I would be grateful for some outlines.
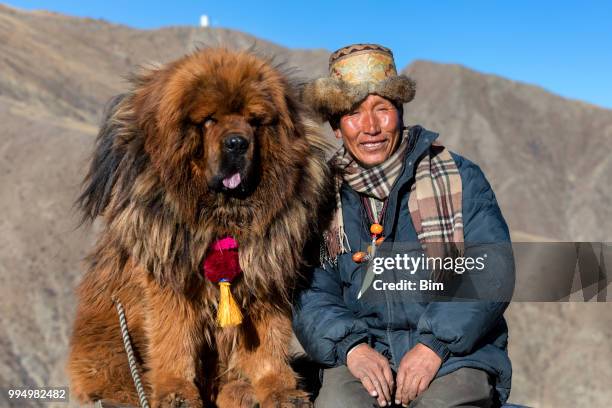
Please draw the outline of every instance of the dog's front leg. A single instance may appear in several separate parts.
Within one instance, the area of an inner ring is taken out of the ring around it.
[[[249,379],[256,397],[260,404],[260,408],[300,408],[311,407],[307,393],[297,390],[297,376],[290,366],[288,351],[292,335],[291,324],[288,316],[275,312],[270,312],[256,318],[253,322],[253,336],[245,336],[240,348],[238,362],[241,370]]]
[[[203,329],[201,311],[195,303],[167,288],[162,288],[155,284],[151,284],[146,290],[148,308],[146,316],[146,329],[149,342],[148,346],[147,365],[149,369],[146,378],[152,388],[152,406],[156,408],[177,407],[199,408],[203,406],[199,391],[195,383],[197,368],[197,353],[203,341]]]

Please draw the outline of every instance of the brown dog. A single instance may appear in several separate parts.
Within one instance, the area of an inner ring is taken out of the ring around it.
[[[329,202],[331,187],[325,156],[327,146],[297,100],[296,90],[282,73],[265,60],[246,52],[237,53],[221,49],[205,49],[133,78],[134,89],[114,102],[98,135],[96,149],[80,203],[89,219],[102,215],[106,225],[93,252],[88,259],[89,268],[78,290],[79,301],[68,364],[73,395],[83,402],[102,398],[136,405],[138,400],[129,370],[112,298],[120,300],[126,312],[130,335],[149,399],[154,407],[185,406],[251,407],[258,402],[262,407],[275,407],[289,401],[308,401],[306,394],[296,389],[296,376],[288,364],[292,291],[316,247],[318,214]],[[218,328],[215,319],[219,296],[218,285],[202,277],[202,262],[213,240],[230,234],[239,243],[239,262],[243,273],[231,288],[245,318],[236,328]]]

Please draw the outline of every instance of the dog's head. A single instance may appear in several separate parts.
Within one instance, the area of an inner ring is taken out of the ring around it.
[[[270,176],[266,169],[272,165],[283,169],[291,182],[291,172],[304,158],[294,152],[304,148],[304,141],[295,143],[303,132],[299,123],[302,113],[293,88],[282,74],[266,60],[245,52],[233,52],[221,49],[205,49],[188,56],[146,76],[134,95],[134,107],[139,126],[146,134],[145,148],[169,190],[186,198],[186,194],[204,196],[225,195],[224,205],[228,205],[228,198],[244,200],[252,196],[260,186],[262,175]]]
[[[314,163],[324,161],[324,155],[317,130],[299,101],[297,89],[278,68],[265,59],[248,52],[235,52],[217,48],[208,48],[193,53],[159,68],[149,70],[133,78],[134,89],[111,106],[101,128],[93,161],[79,203],[91,220],[109,207],[122,212],[128,202],[138,203],[152,212],[172,213],[183,221],[194,225],[212,219],[221,229],[233,231],[247,227],[263,233],[275,216],[293,200],[302,200],[305,174],[317,168]]]

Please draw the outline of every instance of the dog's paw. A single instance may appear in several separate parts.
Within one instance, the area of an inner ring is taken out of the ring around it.
[[[155,408],[202,408],[203,404],[200,398],[187,398],[180,393],[169,393],[160,398],[155,399],[152,405]]]
[[[259,404],[261,408],[312,408],[313,406],[308,394],[302,391],[293,389],[284,390],[273,392]]]
[[[157,387],[151,404],[153,408],[203,408],[203,404],[198,390],[193,384],[183,381],[170,381],[161,387]]]
[[[220,408],[252,408],[257,407],[258,403],[252,385],[246,381],[240,380],[232,381],[222,386],[216,401],[217,406]]]

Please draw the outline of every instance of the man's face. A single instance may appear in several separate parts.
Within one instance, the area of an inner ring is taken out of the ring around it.
[[[392,102],[382,97],[372,94],[367,97],[355,110],[341,117],[339,124],[339,128],[334,130],[336,137],[343,139],[344,145],[358,162],[365,167],[373,167],[383,162],[393,154],[400,140],[401,130],[401,119],[398,111]]]

